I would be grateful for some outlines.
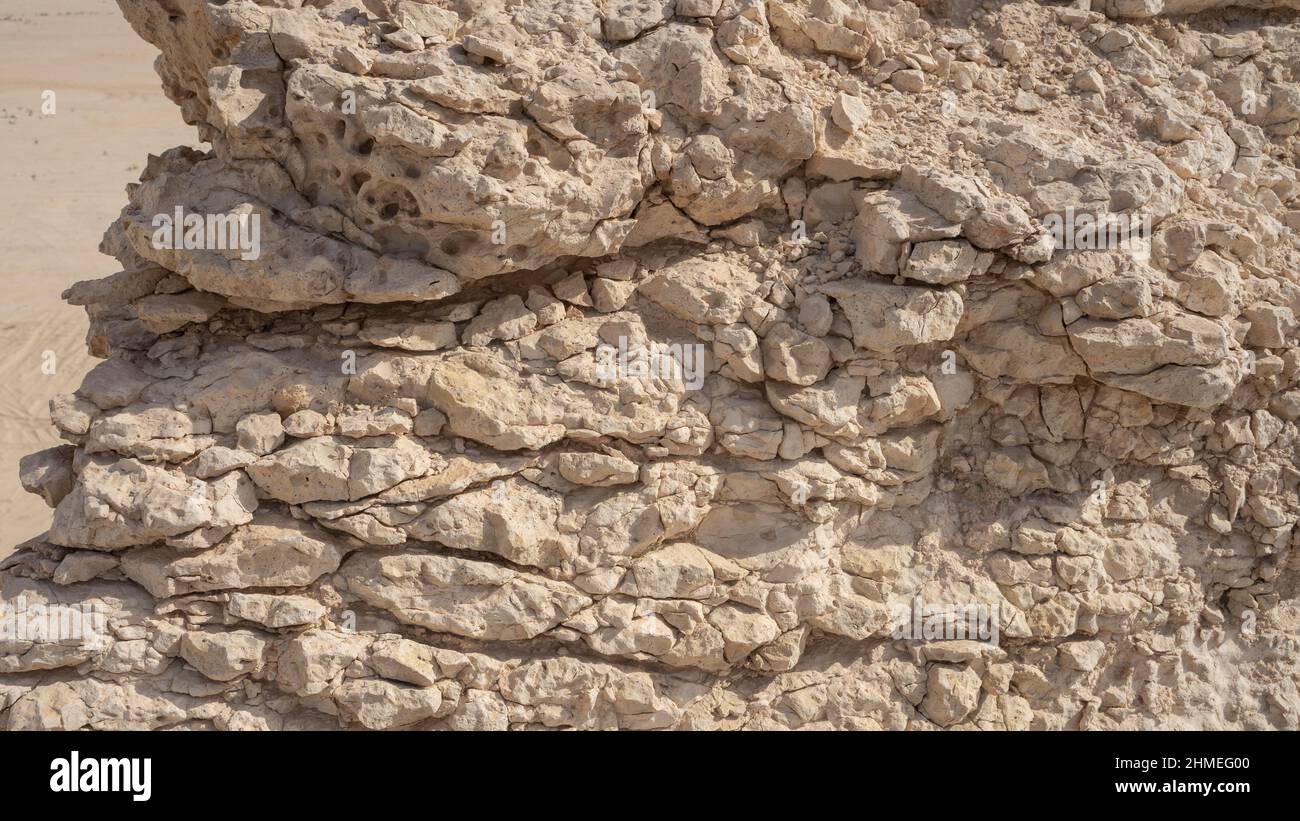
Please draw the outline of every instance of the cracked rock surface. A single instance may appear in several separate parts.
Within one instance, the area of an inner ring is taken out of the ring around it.
[[[103,244],[124,270],[64,294],[91,315],[90,350],[103,360],[50,414],[68,444],[23,459],[22,484],[53,507],[50,529],[0,565],[0,603],[91,607],[105,616],[98,643],[12,631],[0,638],[0,728],[580,729],[1300,728],[1298,558],[1300,411],[1300,194],[1295,159],[1300,122],[1300,2],[1109,0],[1067,4],[884,0],[117,0],[138,34],[158,48],[162,86],[211,150],[174,149],[152,158]],[[180,211],[258,225],[259,251],[158,243],[155,218]],[[1063,248],[1049,226],[1067,212],[1148,218],[1150,236],[1116,249]],[[916,601],[995,614],[996,642],[954,636],[942,611],[934,635],[899,638],[894,610]],[[656,351],[641,368],[609,367],[609,351]]]

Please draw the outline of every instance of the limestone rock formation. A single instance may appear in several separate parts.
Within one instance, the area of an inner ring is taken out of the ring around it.
[[[68,444],[23,460],[22,484],[52,505],[51,526],[0,567],[0,728],[298,728],[1300,728],[1296,523],[1300,510],[1299,224],[1300,2],[1112,0],[1065,4],[948,0],[118,0],[131,25],[158,50],[163,87],[211,150],[173,149],[151,159],[103,244],[124,270],[66,292],[91,315],[89,349],[103,360],[50,414]],[[95,616],[79,641],[31,626],[60,608]],[[964,630],[973,612],[992,635]]]

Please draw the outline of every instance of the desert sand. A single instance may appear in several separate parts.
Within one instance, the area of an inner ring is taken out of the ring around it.
[[[0,177],[5,195],[0,201],[0,257],[4,299],[0,301],[0,334],[3,387],[0,391],[0,557],[9,553],[15,544],[45,531],[50,512],[40,499],[23,491],[16,476],[19,457],[59,441],[47,418],[49,397],[74,390],[93,361],[84,350],[86,320],[83,309],[62,304],[60,292],[72,283],[118,271],[117,261],[97,251],[103,231],[121,210],[124,185],[138,178],[144,155],[194,141],[194,131],[183,123],[177,108],[161,94],[153,63],[156,52],[131,31],[113,0],[0,0],[0,158]],[[43,92],[54,91],[54,114],[42,114]],[[53,375],[41,367],[51,359],[46,352],[53,352]]]

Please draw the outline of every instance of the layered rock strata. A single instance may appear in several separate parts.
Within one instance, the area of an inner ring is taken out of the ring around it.
[[[1300,515],[1296,132],[1300,129],[1300,28],[1290,3],[1126,0],[1076,4],[806,0],[442,0],[118,0],[137,32],[158,48],[163,87],[211,150],[174,149],[152,158],[103,244],[124,270],[66,292],[91,317],[90,350],[104,360],[50,414],[68,444],[23,460],[23,484],[54,507],[49,532],[25,544],[0,570],[0,727],[29,728],[413,729],[652,728],[1298,728],[1295,522]],[[30,621],[61,608],[96,614],[91,637],[33,635]],[[992,636],[954,630],[973,611]],[[1079,232],[1092,219],[1122,223],[1122,231]]]

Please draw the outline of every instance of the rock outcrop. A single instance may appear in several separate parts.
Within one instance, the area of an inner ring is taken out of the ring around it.
[[[163,88],[210,147],[153,156],[103,243],[124,270],[66,292],[91,318],[89,349],[104,360],[50,414],[68,444],[23,460],[22,484],[53,507],[51,526],[0,567],[0,728],[299,728],[1300,728],[1296,523],[1300,515],[1300,255],[1296,141],[1300,126],[1300,26],[1292,2],[1125,0],[1070,4],[807,0],[118,0],[137,32],[158,48]],[[94,615],[79,641],[31,626],[58,610]]]

